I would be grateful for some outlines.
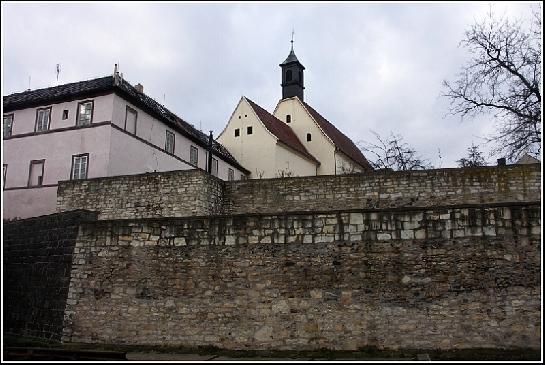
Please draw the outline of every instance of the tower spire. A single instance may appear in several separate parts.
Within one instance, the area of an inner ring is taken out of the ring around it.
[[[293,50],[293,46],[294,40],[293,41],[294,35],[294,28],[292,28],[292,32],[291,43],[291,52],[295,51]]]

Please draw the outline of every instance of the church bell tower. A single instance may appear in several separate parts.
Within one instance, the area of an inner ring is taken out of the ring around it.
[[[305,68],[298,60],[293,49],[293,38],[292,36],[291,45],[291,51],[285,61],[279,65],[282,71],[282,99],[284,99],[296,96],[302,101],[304,100],[304,84],[303,73]]]

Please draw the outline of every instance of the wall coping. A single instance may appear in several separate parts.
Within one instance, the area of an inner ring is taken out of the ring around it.
[[[512,202],[483,203],[467,204],[441,205],[436,206],[420,207],[402,207],[380,208],[363,208],[335,210],[321,210],[295,211],[271,213],[246,213],[213,215],[207,215],[180,217],[156,217],[134,218],[104,219],[93,221],[90,223],[117,223],[140,222],[165,222],[209,219],[207,220],[247,217],[265,217],[280,216],[284,217],[306,215],[330,215],[346,213],[401,213],[462,209],[469,209],[473,208],[478,209],[510,207],[531,207],[536,206],[541,207],[541,201],[531,201],[525,202],[516,201]]]

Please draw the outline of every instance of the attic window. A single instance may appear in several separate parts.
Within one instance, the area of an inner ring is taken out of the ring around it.
[[[240,134],[240,129],[236,128],[238,129],[235,129],[234,133],[235,137],[238,137]]]
[[[313,140],[311,138],[311,134],[309,133],[307,133],[307,142]]]
[[[64,120],[68,119],[68,115],[69,111],[67,110],[63,110],[62,119],[63,120]]]
[[[253,129],[252,126],[248,126],[247,129],[247,134],[250,135],[253,133]]]
[[[291,123],[291,115],[286,115],[286,123]]]

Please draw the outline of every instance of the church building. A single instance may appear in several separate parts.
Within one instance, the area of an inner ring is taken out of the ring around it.
[[[282,97],[272,114],[245,97],[242,97],[230,118],[226,126],[217,139],[234,157],[238,161],[250,171],[250,178],[269,178],[291,176],[333,175],[369,171],[373,169],[360,150],[349,137],[344,134],[312,107],[304,101],[304,67],[294,54],[293,43],[290,53],[284,62],[280,64],[282,75]]]

